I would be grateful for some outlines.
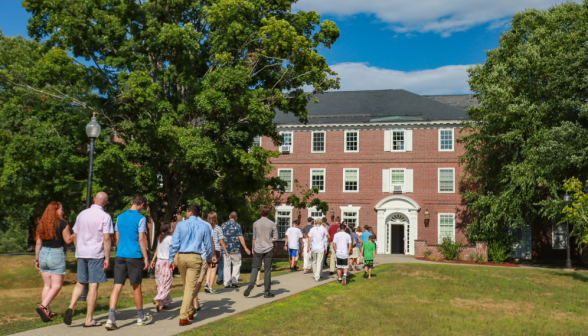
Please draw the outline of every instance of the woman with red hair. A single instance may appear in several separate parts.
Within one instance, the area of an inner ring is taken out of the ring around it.
[[[36,311],[44,322],[48,322],[58,314],[50,312],[49,305],[59,292],[63,284],[64,278],[66,271],[65,250],[65,246],[72,243],[73,237],[70,232],[69,224],[63,218],[64,212],[61,203],[57,202],[51,202],[46,208],[37,228],[36,247],[36,267],[40,272],[44,282],[44,286],[42,292],[42,303],[37,307]]]

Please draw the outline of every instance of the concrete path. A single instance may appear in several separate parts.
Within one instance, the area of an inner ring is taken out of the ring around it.
[[[153,304],[144,305],[144,311],[148,312],[154,316],[152,324],[140,327],[136,325],[136,310],[133,308],[117,311],[116,317],[119,329],[111,334],[150,336],[163,336],[174,335],[256,307],[271,302],[276,301],[311,288],[316,287],[335,280],[335,276],[329,276],[329,270],[325,269],[323,273],[323,281],[315,282],[311,274],[305,274],[301,271],[276,277],[272,280],[272,292],[276,296],[272,299],[263,298],[263,287],[255,287],[248,299],[243,296],[244,286],[240,288],[220,289],[216,295],[200,293],[199,298],[202,310],[198,312],[191,326],[179,327],[179,314],[182,298],[175,298],[169,309],[156,313]],[[83,328],[84,319],[74,320],[71,326],[60,324],[27,331],[15,335],[37,336],[42,335],[57,335],[61,336],[72,335],[103,335],[108,331],[103,327]],[[433,263],[425,261],[417,260],[410,256],[398,255],[379,255],[376,260],[378,264],[397,263]],[[104,324],[108,318],[108,314],[95,316],[95,320]],[[107,293],[99,292],[99,295],[110,295]],[[151,298],[144,298],[146,302],[150,302]],[[81,304],[80,308],[85,308],[85,304]]]

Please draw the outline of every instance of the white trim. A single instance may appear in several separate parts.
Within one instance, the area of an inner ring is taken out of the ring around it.
[[[389,168],[390,176],[389,180],[390,182],[390,193],[391,193],[395,192],[393,190],[392,176],[391,175],[393,170],[399,171],[400,170],[404,171],[403,172],[403,185],[402,183],[403,188],[402,193],[405,193],[406,183],[406,168]]]
[[[361,129],[371,129],[385,127],[413,126],[437,127],[441,125],[463,127],[462,123],[465,121],[469,121],[467,118],[462,120],[443,120],[437,121],[415,122],[392,122],[370,123],[349,123],[315,124],[284,124],[278,125],[278,129],[295,128],[337,128],[341,129],[349,127],[361,127]]]
[[[345,130],[344,133],[344,142],[343,140],[344,146],[344,152],[347,153],[358,153],[360,148],[360,139],[359,130]],[[347,150],[347,134],[350,133],[357,133],[357,150]]]
[[[386,152],[390,152],[391,150],[391,130],[384,130],[384,151]]]
[[[456,193],[455,182],[455,168],[450,167],[446,167],[444,168],[438,168],[438,193]],[[440,170],[452,170],[453,172],[453,191],[441,191],[440,188]]]
[[[356,230],[360,223],[360,212],[361,206],[355,206],[349,205],[347,206],[340,206],[341,214],[341,222],[343,222],[345,217],[344,216],[344,212],[355,212],[357,213],[356,220]]]
[[[449,129],[445,128],[439,128],[438,133],[438,151],[443,152],[454,152],[455,150],[455,133],[454,128]],[[441,149],[441,131],[451,131],[452,141],[452,149],[448,150],[449,149]]]
[[[326,136],[327,132],[325,131],[311,131],[311,153],[326,153]],[[322,151],[315,151],[314,148],[314,134],[316,133],[323,133],[324,137],[324,150]]]
[[[275,212],[276,226],[278,222],[278,211],[288,212],[290,213],[289,218],[289,228],[292,227],[293,215],[294,206],[288,206],[283,204],[280,206],[274,206],[276,213]],[[285,241],[285,237],[284,239],[279,239],[279,241]],[[279,217],[284,217],[288,218],[285,216],[281,216]]]
[[[440,228],[440,219],[441,215],[451,215],[453,219],[453,239],[455,242],[456,238],[456,228],[455,213],[438,213],[438,243],[441,243]]]
[[[415,201],[409,197],[405,196],[397,195],[393,195],[385,198],[378,202],[374,208],[376,210],[387,210],[387,208],[383,208],[382,206],[386,203],[392,200],[397,199],[403,200],[413,206],[411,207],[413,208],[406,208],[409,210],[413,210],[420,211],[421,208],[416,201]]]
[[[313,187],[312,182],[312,171],[315,170],[322,170],[323,172],[323,174],[324,190],[319,190],[320,193],[326,192],[326,168],[310,168],[310,182],[309,184],[311,188]]]
[[[390,152],[406,152],[406,130],[404,129],[399,129],[397,130],[391,130],[390,141]],[[401,150],[394,150],[394,132],[402,132],[403,134],[403,149]]]
[[[344,193],[358,193],[359,191],[359,177],[360,172],[359,168],[343,168],[343,184],[342,188]],[[356,170],[357,172],[357,190],[345,190],[345,171],[347,170]]]
[[[291,171],[290,189],[291,190],[285,190],[285,192],[292,192],[293,182],[293,168],[279,168],[278,171],[278,176],[277,176],[279,179],[279,175],[280,171],[284,171],[288,170]]]
[[[319,211],[315,208],[317,207],[308,207],[307,210],[308,210],[307,214],[307,218],[310,217],[311,217],[316,221],[318,219],[323,219],[321,218],[326,217],[326,214],[322,214],[322,216],[312,216],[311,213],[313,212],[317,212]]]
[[[290,146],[291,148],[289,153],[293,153],[294,141],[294,132],[290,131],[280,131],[279,133],[280,135],[287,134],[291,134],[291,144]],[[280,150],[281,153],[281,148],[282,144],[280,144],[279,150]]]

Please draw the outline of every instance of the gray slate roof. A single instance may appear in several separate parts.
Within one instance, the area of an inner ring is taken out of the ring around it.
[[[308,124],[366,123],[377,122],[455,120],[466,120],[470,118],[464,109],[420,95],[403,90],[376,90],[372,91],[336,91],[318,95],[319,103],[315,104],[312,98],[308,105],[309,115]],[[276,124],[299,124],[297,118],[292,115],[277,111],[275,119]]]
[[[463,95],[425,95],[424,97],[430,98],[438,101],[458,107],[464,109],[466,109],[472,106],[478,106],[479,104],[476,98],[469,94],[465,94]]]

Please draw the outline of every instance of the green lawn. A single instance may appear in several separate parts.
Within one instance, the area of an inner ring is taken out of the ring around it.
[[[486,267],[469,267],[450,265],[395,264],[378,266],[374,271],[375,277],[367,281],[360,276],[353,277],[346,288],[333,282],[269,304],[209,324],[185,333],[187,335],[435,335],[579,335],[588,334],[588,274],[540,270]]]
[[[42,323],[35,310],[41,299],[41,291],[43,284],[41,277],[34,265],[34,255],[0,256],[0,299],[2,303],[0,307],[0,335],[5,335],[58,323],[63,323],[63,314],[69,305],[71,298],[71,293],[77,279],[76,270],[76,260],[71,253],[67,253],[67,272],[65,277],[64,286],[51,305],[51,309],[60,315],[49,323]],[[109,299],[112,288],[112,280],[99,286],[96,315],[108,312]],[[143,291],[144,303],[151,303],[152,299],[157,293],[154,279],[143,279]],[[135,306],[130,285],[126,283],[120,298],[118,308],[121,309]],[[288,260],[276,260],[273,264],[272,275],[278,276],[289,272]],[[250,281],[251,261],[246,259],[243,263],[242,268],[241,283]],[[172,297],[183,296],[183,291],[180,278],[174,278],[171,294]],[[85,318],[85,303],[79,303],[75,314],[74,319]],[[113,268],[114,254],[112,254],[111,269]],[[215,288],[222,288],[222,286],[215,286]]]

